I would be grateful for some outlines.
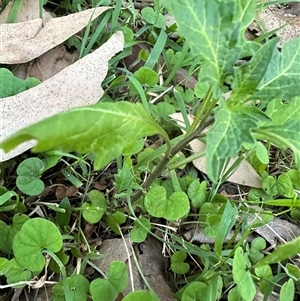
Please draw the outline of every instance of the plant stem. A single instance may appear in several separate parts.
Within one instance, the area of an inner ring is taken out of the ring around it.
[[[214,119],[213,117],[207,120],[207,122],[203,123],[201,122],[197,129],[194,131],[189,135],[187,135],[174,146],[171,150],[169,155],[168,156],[164,156],[155,169],[146,180],[142,185],[142,190],[139,190],[135,192],[132,196],[131,201],[134,202],[138,200],[143,194],[143,191],[148,189],[154,181],[162,172],[165,168],[169,162],[178,152],[192,141],[200,136],[202,131],[207,127],[213,123]]]

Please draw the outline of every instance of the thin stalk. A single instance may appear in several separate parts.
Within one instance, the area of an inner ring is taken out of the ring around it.
[[[212,124],[214,120],[215,119],[211,118],[204,123],[199,125],[199,127],[193,132],[190,135],[186,136],[175,145],[168,154],[166,153],[165,157],[161,160],[155,169],[141,186],[142,186],[142,190],[139,190],[132,195],[132,197],[131,201],[134,202],[140,198],[143,194],[143,191],[148,189],[154,181],[162,172],[170,161],[178,152],[192,141],[200,136],[202,131],[208,126]]]
[[[205,123],[205,118],[203,118],[204,114],[206,115],[204,116],[210,115],[211,111],[209,111],[210,106],[209,106],[212,101],[212,87],[210,86],[205,97],[200,109],[197,114],[192,124],[188,130],[186,134],[187,136],[194,132],[198,125],[201,119],[203,124],[204,121]]]

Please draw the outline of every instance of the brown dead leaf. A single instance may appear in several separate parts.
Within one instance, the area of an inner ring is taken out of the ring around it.
[[[24,63],[33,60],[54,47],[62,43],[70,37],[78,32],[87,25],[89,21],[97,18],[100,14],[109,9],[109,7],[98,7],[100,8],[91,9],[61,17],[51,19],[42,26],[42,19],[38,19],[17,23],[1,24],[0,27],[1,46],[0,51],[0,63],[5,64],[13,64]]]
[[[35,87],[14,96],[0,99],[1,105],[1,115],[2,113],[0,132],[0,142],[20,129],[25,127],[58,113],[72,108],[96,103],[100,99],[103,94],[101,83],[105,77],[108,69],[107,62],[113,55],[123,49],[124,39],[122,32],[117,32],[104,44],[92,53],[79,60],[70,66],[66,68],[48,80]],[[34,146],[36,142],[30,141],[20,145],[10,152],[6,154],[0,149],[0,162],[14,157],[20,154]]]
[[[241,185],[258,188],[261,188],[261,182],[260,177],[248,161],[243,161],[242,162],[232,175],[226,181]],[[199,170],[204,173],[206,173],[206,162],[205,155],[193,161],[194,166]],[[189,144],[194,153],[200,152],[205,150],[205,144],[200,141],[195,139]],[[181,113],[175,113],[169,116],[174,120],[180,125],[184,125],[183,118]],[[234,158],[230,160],[229,167],[235,162]],[[193,117],[189,114],[189,120],[191,124],[193,120]]]
[[[69,187],[64,185],[60,185],[56,187],[55,195],[57,200],[61,200],[65,198],[66,197],[71,197],[76,196],[78,192],[78,188],[74,187],[76,186],[71,186]]]

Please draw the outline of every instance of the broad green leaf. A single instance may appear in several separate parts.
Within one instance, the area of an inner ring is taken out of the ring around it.
[[[132,292],[125,296],[122,300],[125,301],[142,301],[140,300],[147,301],[160,301],[152,292],[144,290],[138,290],[133,292]]]
[[[197,208],[201,207],[206,200],[207,198],[206,188],[207,189],[206,181],[202,181],[200,184],[199,180],[195,180],[189,185],[187,193],[190,199],[193,206]]]
[[[115,188],[118,193],[125,191],[127,191],[131,185],[133,178],[133,176],[131,170],[128,165],[123,165],[123,167],[119,169],[118,168],[118,173],[114,175],[115,181]]]
[[[233,73],[233,68],[242,51],[242,46],[244,42],[243,31],[248,24],[254,19],[255,13],[256,1],[238,0],[221,1],[217,0],[206,0],[202,1],[196,0],[183,0],[179,1],[165,0],[161,2],[171,13],[175,17],[179,32],[186,40],[191,49],[191,53],[196,56],[200,56],[203,60],[200,75],[201,79],[206,79],[218,86],[222,83],[226,76]]]
[[[162,14],[155,12],[153,8],[149,7],[146,7],[141,10],[141,14],[144,20],[149,23],[154,25],[156,27],[160,28],[164,27],[165,23],[165,19]]]
[[[208,286],[205,283],[197,281],[190,282],[187,287],[184,291],[181,299],[183,301],[201,301],[206,300],[206,295]]]
[[[44,169],[44,164],[42,160],[38,158],[29,158],[21,162],[17,169],[17,172],[18,176],[16,182],[17,187],[24,193],[30,195],[38,195],[43,192],[44,188],[44,183],[38,178],[42,175],[41,174]]]
[[[255,268],[255,274],[259,277],[261,278],[260,284],[259,286],[262,293],[264,294],[269,285],[270,282],[273,277],[272,270],[270,266],[268,265],[266,265],[261,267]]]
[[[286,103],[283,103],[281,99],[277,98],[274,99],[269,102],[265,113],[271,118],[271,121],[262,123],[261,126],[280,125],[281,125],[291,120],[296,119],[300,119],[300,96],[293,98],[290,102]]]
[[[115,261],[111,263],[108,273],[108,277],[106,280],[102,279],[96,279],[91,282],[90,287],[91,296],[94,301],[102,300],[109,301],[115,301],[119,293],[123,291],[126,287],[128,283],[128,279],[127,268],[125,262]]]
[[[115,233],[120,234],[120,231],[118,227],[119,225],[124,223],[126,221],[126,217],[124,213],[119,211],[118,211],[114,213],[106,216],[106,221],[108,225]]]
[[[142,67],[134,73],[134,77],[143,85],[153,86],[157,84],[158,82],[158,74],[153,70],[147,67]]]
[[[277,47],[278,39],[272,39],[265,44],[257,51],[253,57],[250,62],[243,65],[235,68],[235,76],[232,85],[232,89],[233,91],[231,96],[229,102],[234,103],[241,103],[245,102],[253,97],[253,94],[266,72],[273,57],[274,52],[277,51]]]
[[[26,85],[24,81],[14,76],[12,72],[5,68],[0,68],[0,82],[6,84],[1,84],[0,87],[0,98],[3,98],[15,95],[26,90]]]
[[[8,225],[2,221],[0,221],[0,231],[1,235],[0,244],[0,251],[7,253],[11,253],[13,240],[17,232],[21,229],[23,225],[29,218],[28,216],[20,214],[15,214],[12,220],[12,225]]]
[[[7,262],[5,264],[4,269],[6,270],[5,273],[4,273],[7,279],[7,283],[10,284],[17,283],[23,281],[27,281],[31,279],[32,277],[31,271],[27,269],[23,269],[25,268],[19,264],[15,258],[14,258]],[[27,284],[13,286],[16,288],[20,288],[25,286]]]
[[[204,233],[208,238],[212,238],[215,239],[218,231],[221,219],[221,216],[219,215],[213,214],[206,216],[206,224],[204,229]]]
[[[45,249],[49,250],[53,252],[58,252],[62,247],[62,237],[58,229],[55,224],[45,219],[41,218],[33,218],[24,223],[21,229],[15,236],[13,242],[13,250],[15,258],[20,265],[25,268],[32,271],[39,272],[42,270],[45,264],[45,259],[42,252]]]
[[[85,220],[92,224],[96,223],[100,221],[107,208],[107,204],[105,198],[103,194],[97,190],[93,190],[88,193],[88,195],[90,202],[84,202],[81,207],[82,211],[82,214]]]
[[[292,119],[283,124],[279,125],[269,126],[265,126],[254,131],[260,134],[260,136],[274,144],[283,149],[285,148],[289,148],[293,151],[298,168],[300,168],[300,142],[299,135],[300,123],[300,119]]]
[[[144,204],[148,213],[155,217],[163,217],[168,220],[173,221],[183,217],[188,213],[190,208],[188,196],[182,191],[177,191],[172,194],[168,199],[166,196],[166,191],[164,187],[160,186],[155,187],[151,188],[148,192],[145,197]]]
[[[222,253],[222,247],[225,240],[230,231],[235,224],[238,215],[238,211],[235,205],[233,205],[228,201],[227,201],[224,212],[223,212],[221,220],[218,228],[214,248],[215,246],[215,251],[218,256],[221,257]]]
[[[240,295],[238,291],[237,287],[235,287],[231,289],[228,294],[228,301],[244,301],[244,300]]]
[[[281,52],[277,51],[269,65],[258,87],[258,91],[252,96],[259,98],[263,100],[269,100],[275,98],[280,98],[289,101],[294,97],[299,95],[299,81],[300,59],[300,37],[290,40],[284,43],[283,47],[281,50]]]
[[[1,147],[7,152],[23,142],[34,138],[38,143],[33,149],[33,151],[40,152],[57,149],[67,152],[75,151],[79,153],[86,153],[93,152],[95,155],[94,169],[100,169],[117,157],[121,155],[123,150],[127,147],[134,144],[138,139],[148,135],[161,134],[166,139],[168,139],[166,133],[160,127],[144,109],[140,103],[136,105],[128,102],[121,101],[114,103],[108,103],[102,102],[92,106],[77,108],[55,115],[19,131],[1,143]]]
[[[135,224],[133,228],[130,233],[130,237],[132,241],[136,243],[140,243],[142,242],[146,239],[147,235],[151,228],[151,225],[149,220],[145,218],[139,218],[133,223]]]
[[[242,298],[246,301],[253,301],[254,297],[256,293],[256,289],[251,275],[249,271],[246,270],[247,266],[247,264],[241,247],[238,247],[235,251],[235,255],[234,255],[232,272],[233,274],[233,279],[237,286],[238,291]]]
[[[293,198],[293,197],[295,194],[295,192],[293,188],[292,182],[290,178],[287,174],[280,174],[277,180],[278,195],[284,196],[288,198]]]
[[[256,268],[264,265],[268,265],[274,263],[280,262],[283,260],[291,258],[297,254],[300,253],[300,237],[297,237],[297,238],[291,241],[277,247],[272,253],[268,255],[256,264]]]
[[[171,256],[171,270],[175,273],[179,275],[181,275],[185,274],[189,271],[190,267],[190,266],[188,263],[184,262],[187,256],[187,253],[183,251],[178,251]]]
[[[279,300],[282,301],[291,301],[295,300],[294,297],[295,291],[295,287],[293,279],[289,279],[288,281],[284,283],[280,291]]]
[[[267,118],[260,111],[254,108],[242,107],[236,107],[230,108],[224,103],[215,110],[215,121],[214,125],[207,134],[207,143],[206,154],[207,152],[206,161],[207,173],[213,182],[217,181],[221,174],[224,162],[227,157],[232,158],[237,156],[241,148],[243,143],[253,143],[254,139],[252,136],[251,130],[257,128],[260,120],[264,120]]]
[[[288,276],[292,278],[296,281],[299,281],[300,279],[300,270],[297,266],[293,264],[287,263],[285,267],[285,270]]]
[[[72,298],[72,301],[83,301],[87,300],[88,296],[90,282],[82,275],[78,274],[79,275],[74,275],[68,278],[67,280],[70,290],[70,294]],[[65,294],[62,282],[59,282],[53,286],[52,291],[53,297],[53,301],[66,301]]]

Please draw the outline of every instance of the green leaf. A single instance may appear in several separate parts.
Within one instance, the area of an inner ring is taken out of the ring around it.
[[[149,7],[146,7],[141,10],[141,14],[144,20],[150,24],[152,24],[156,27],[160,28],[164,27],[165,23],[165,20],[162,14],[155,12],[153,8]]]
[[[290,178],[287,174],[280,174],[277,180],[278,195],[284,196],[288,198],[293,198],[293,197],[295,194],[295,192],[293,188],[292,182]]]
[[[161,134],[167,140],[167,135],[144,109],[140,103],[136,105],[128,102],[121,101],[114,103],[109,103],[101,102],[92,106],[77,108],[58,114],[21,130],[1,143],[1,147],[7,152],[23,142],[32,139],[38,140],[38,144],[33,149],[33,151],[40,152],[56,149],[67,152],[75,151],[79,153],[84,153],[94,152],[95,156],[94,165],[95,169],[100,169],[117,157],[121,155],[123,150],[127,147],[134,144],[138,139],[148,135]]]
[[[297,237],[297,238],[291,241],[277,247],[272,253],[268,255],[256,264],[256,268],[264,265],[268,265],[274,263],[280,262],[283,260],[291,258],[297,254],[298,253],[300,253],[300,237]]]
[[[142,67],[134,73],[134,77],[143,85],[154,86],[158,83],[158,74],[153,70],[147,67]]]
[[[0,221],[0,231],[1,235],[0,244],[0,251],[7,253],[11,253],[13,240],[17,232],[19,232],[23,225],[28,219],[29,221],[29,217],[25,215],[15,214],[12,220],[12,225],[8,225],[2,221]]]
[[[281,125],[291,120],[296,119],[300,119],[300,98],[299,96],[294,98],[289,102],[287,103],[283,103],[281,99],[277,98],[274,99],[269,102],[268,103],[267,108],[265,113],[271,118],[271,121],[269,122],[262,123],[261,126],[268,125],[266,126],[275,125]]]
[[[6,84],[1,84],[0,87],[0,98],[3,98],[15,95],[26,90],[26,85],[24,81],[14,76],[12,72],[5,68],[0,68],[0,82]]]
[[[290,41],[285,42],[281,51],[282,52],[277,51],[273,57],[258,87],[258,91],[252,96],[262,99],[260,100],[269,100],[275,98],[279,98],[290,101],[294,97],[299,95],[299,80],[300,58],[300,38],[299,38],[288,40]]]
[[[295,287],[293,279],[289,279],[288,281],[284,283],[280,291],[279,300],[282,301],[291,301],[295,300],[294,297],[295,291]]]
[[[26,78],[24,81],[26,86],[26,89],[29,89],[36,86],[40,84],[40,80],[34,77],[28,77],[30,78]]]
[[[125,296],[122,300],[125,301],[142,301],[140,300],[147,301],[160,301],[152,292],[143,290],[138,290],[133,292],[132,292]]]
[[[299,281],[300,279],[300,269],[295,265],[288,263],[287,263],[285,267],[285,272],[286,270],[287,275],[296,281]]]
[[[38,178],[42,175],[41,174],[44,169],[44,165],[43,161],[38,158],[28,158],[20,163],[17,169],[17,172],[18,176],[16,182],[17,187],[24,193],[30,195],[38,195],[43,192],[44,188],[44,183]]]
[[[231,289],[228,294],[228,301],[244,301],[244,300],[240,295],[238,291],[237,287],[235,287]]]
[[[65,212],[61,212],[57,211],[56,214],[56,222],[63,231],[64,227],[68,225],[70,221],[71,215],[71,205],[69,200],[66,196],[65,198],[61,200],[59,204],[59,208],[61,208],[65,210]]]
[[[232,158],[237,156],[241,148],[243,143],[254,143],[254,139],[252,136],[251,130],[257,128],[260,120],[265,119],[265,117],[261,112],[254,108],[240,107],[229,108],[224,102],[221,106],[216,109],[215,114],[215,121],[214,125],[207,134],[207,143],[206,154],[207,152],[206,161],[207,173],[213,182],[217,182],[221,174],[225,158]]]
[[[262,138],[267,140],[274,144],[283,149],[285,148],[289,148],[293,151],[298,168],[300,168],[300,142],[299,135],[300,123],[300,119],[292,119],[283,124],[279,125],[269,126],[265,126],[254,131],[259,133]]]
[[[125,263],[119,261],[115,261],[111,263],[108,273],[108,277],[106,280],[102,279],[96,279],[92,281],[90,285],[90,289],[91,295],[93,300],[115,301],[119,293],[120,293],[127,287],[128,281],[127,267]],[[101,299],[98,298],[101,296]]]
[[[237,286],[238,291],[242,298],[246,301],[251,301],[253,300],[256,293],[256,289],[251,275],[249,271],[246,270],[247,266],[247,264],[241,247],[238,247],[235,251],[235,253],[233,261],[233,267],[232,271],[233,275],[233,279]]]
[[[135,224],[133,228],[130,233],[130,237],[132,241],[136,243],[140,243],[144,241],[146,239],[147,235],[151,228],[151,224],[149,220],[145,218],[139,218],[133,223]]]
[[[90,202],[84,202],[81,207],[83,216],[86,221],[92,224],[96,223],[100,221],[107,208],[107,204],[105,198],[103,194],[97,190],[93,190],[88,193],[88,195]]]
[[[178,251],[171,256],[171,270],[175,273],[179,275],[181,275],[185,274],[189,271],[190,267],[190,265],[189,264],[184,262],[187,256],[187,253],[183,251]]]
[[[183,217],[188,213],[190,208],[188,196],[184,192],[180,191],[175,192],[167,199],[166,195],[166,191],[164,187],[160,186],[155,187],[151,188],[148,192],[145,197],[144,204],[148,213],[155,217],[163,217],[168,220],[173,221]]]
[[[89,282],[84,276],[79,274],[80,275],[74,275],[68,278],[67,280],[70,290],[70,296],[72,297],[72,301],[83,301],[87,300],[88,296],[89,288],[90,283]],[[62,282],[59,282],[53,286],[52,291],[53,297],[53,301],[65,301],[66,299],[64,289]]]
[[[126,221],[126,217],[124,213],[119,211],[116,212],[110,215],[106,216],[106,221],[108,225],[115,233],[120,234],[120,230],[119,230],[118,226],[122,224]]]
[[[206,200],[207,198],[206,188],[207,189],[206,181],[202,181],[200,184],[199,180],[195,180],[189,185],[187,193],[190,199],[193,206],[197,208],[201,207]]]
[[[123,167],[119,169],[117,174],[115,174],[115,187],[118,193],[125,191],[127,191],[131,185],[133,178],[133,176],[131,170],[128,165],[123,165]]]
[[[239,67],[235,68],[235,76],[232,85],[232,89],[233,91],[231,96],[229,102],[234,103],[242,103],[252,98],[253,100],[253,95],[254,91],[258,88],[260,82],[264,76],[267,71],[271,61],[273,57],[274,52],[277,51],[277,47],[278,39],[271,39],[258,50],[253,57],[250,62],[243,65]]]
[[[5,273],[4,273],[7,279],[7,283],[10,284],[17,283],[23,281],[29,281],[32,277],[32,275],[30,271],[26,269],[17,262],[15,258],[10,260],[10,261],[5,263],[4,267]],[[21,284],[23,285],[19,285],[13,286],[16,288],[20,288],[26,286],[26,284]]]
[[[179,32],[186,40],[191,49],[191,53],[196,56],[200,56],[203,60],[200,74],[200,78],[208,80],[220,87],[220,85],[228,74],[232,74],[234,66],[242,51],[242,46],[244,42],[243,29],[254,19],[255,15],[256,1],[236,0],[225,1],[213,0],[202,1],[194,0],[187,0],[175,1],[165,0],[161,3],[167,7],[176,20]]]
[[[223,212],[221,220],[218,228],[214,248],[215,246],[215,251],[218,256],[221,257],[222,255],[222,247],[225,240],[225,239],[234,225],[238,216],[238,212],[237,208],[228,201],[227,201],[224,212]]]
[[[184,291],[181,299],[183,301],[201,301],[206,300],[206,295],[208,286],[205,283],[197,281],[190,282],[187,287]]]
[[[43,268],[45,264],[45,259],[42,253],[42,250],[45,249],[49,250],[53,252],[58,252],[62,247],[62,237],[58,229],[55,224],[49,221],[42,218],[33,218],[24,223],[21,229],[15,236],[13,242],[13,250],[15,258],[20,265],[25,268],[32,271],[36,272],[40,272]]]
[[[221,216],[219,215],[213,214],[206,216],[206,225],[204,229],[204,234],[209,238],[211,238],[215,239],[218,231],[221,219]]]

